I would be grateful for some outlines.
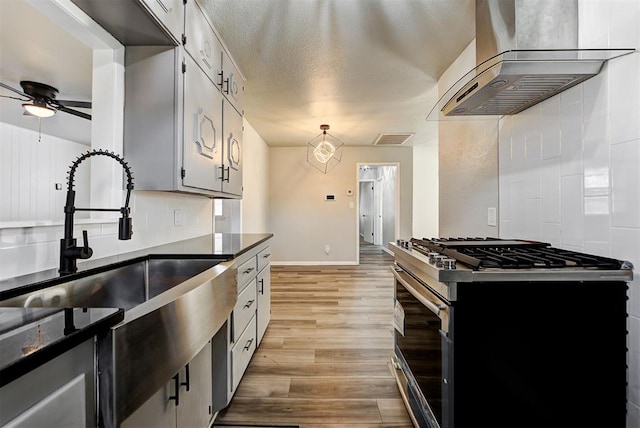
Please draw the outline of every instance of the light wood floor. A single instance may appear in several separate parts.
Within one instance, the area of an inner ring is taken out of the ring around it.
[[[229,407],[219,415],[215,422],[274,425],[296,424],[303,428],[322,427],[412,427],[401,399],[388,363],[393,351],[392,311],[393,307],[393,278],[388,266],[394,260],[377,246],[361,245],[360,266],[310,267],[271,267],[272,303],[272,318],[263,340],[252,360]]]

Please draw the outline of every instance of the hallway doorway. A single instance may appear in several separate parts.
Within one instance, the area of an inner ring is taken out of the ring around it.
[[[382,250],[388,252],[388,242],[395,241],[398,228],[397,220],[399,216],[399,199],[398,164],[357,164],[358,184],[358,193],[357,197],[358,207],[357,213],[358,231],[358,246],[357,251],[359,262],[361,253],[360,249],[364,245],[377,247]]]

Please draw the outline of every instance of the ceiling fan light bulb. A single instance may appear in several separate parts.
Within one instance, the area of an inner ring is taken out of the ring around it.
[[[27,104],[22,104],[23,109],[29,114],[37,117],[44,118],[53,116],[55,114],[55,110],[46,106],[47,105],[42,105],[26,103]]]
[[[334,156],[335,152],[335,148],[332,144],[325,140],[322,140],[318,145],[313,151],[314,156],[319,163],[325,164]]]

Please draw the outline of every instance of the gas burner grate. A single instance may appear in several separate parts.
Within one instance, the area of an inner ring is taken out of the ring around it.
[[[463,263],[476,270],[483,268],[516,269],[569,268],[577,268],[604,269],[616,270],[622,268],[622,262],[609,258],[590,255],[552,247],[547,243],[534,241],[514,240],[503,240],[495,238],[455,238],[417,239],[411,239],[412,247],[424,254],[431,252],[438,252],[455,259],[459,262]]]

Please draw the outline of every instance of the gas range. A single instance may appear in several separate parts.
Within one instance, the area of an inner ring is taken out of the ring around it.
[[[412,238],[408,241],[400,240],[390,245],[398,265],[451,301],[456,299],[457,283],[478,282],[556,281],[621,281],[630,282],[633,278],[633,265],[629,262],[552,247],[549,243],[535,241],[514,239],[503,239],[488,237],[474,238]]]

